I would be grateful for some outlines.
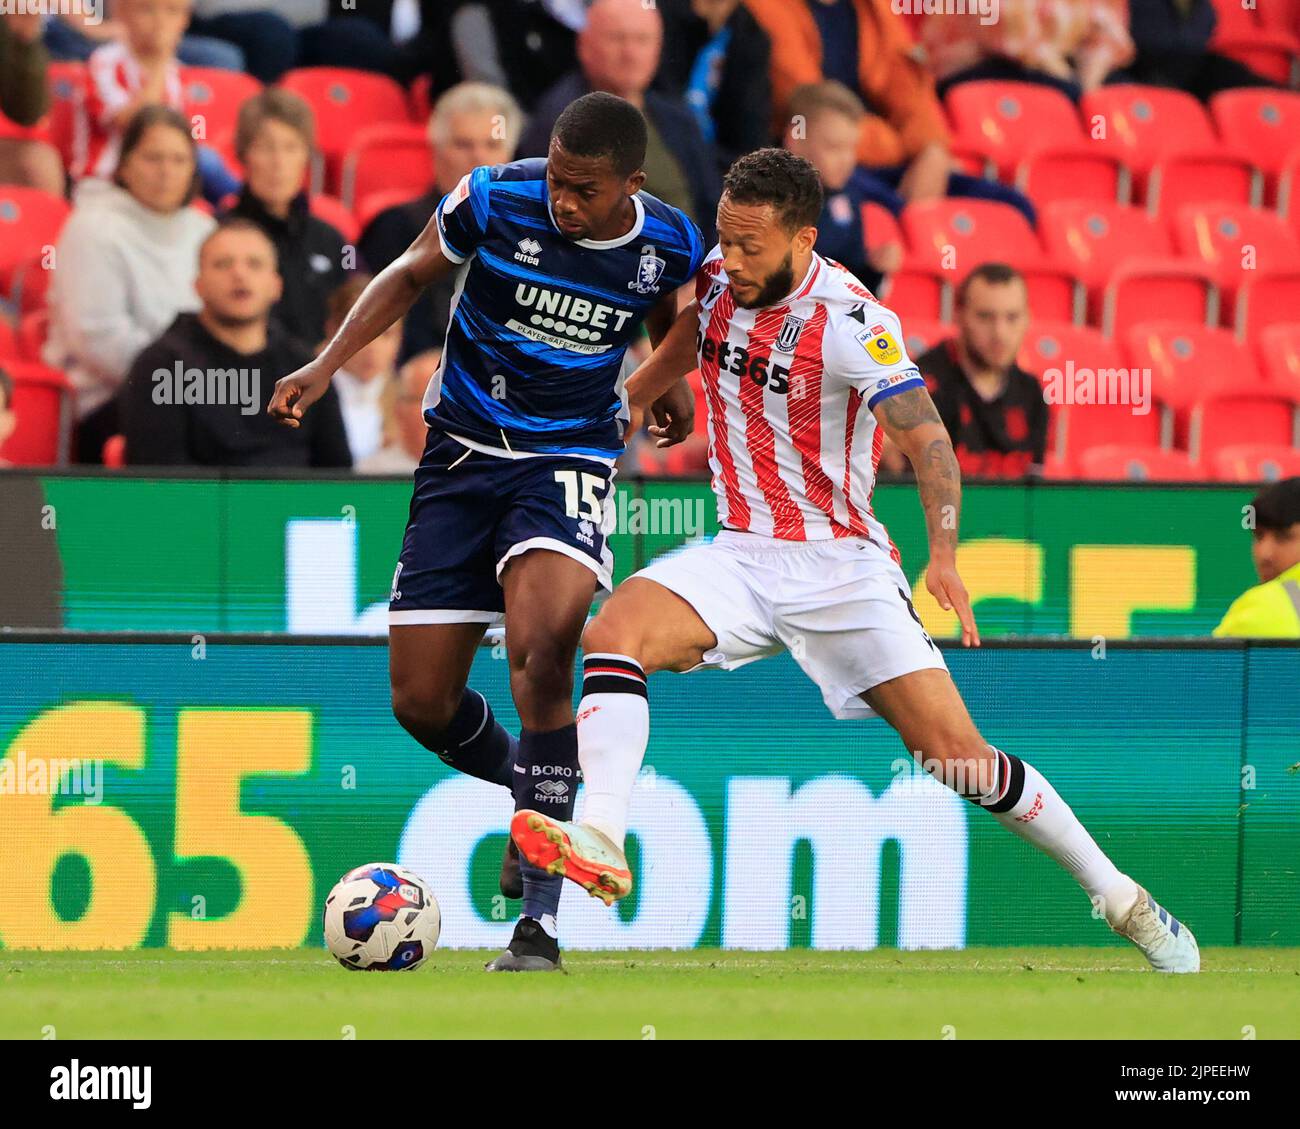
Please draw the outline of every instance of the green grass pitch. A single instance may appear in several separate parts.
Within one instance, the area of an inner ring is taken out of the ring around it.
[[[1146,971],[1138,954],[1112,949],[1042,948],[917,952],[717,951],[566,954],[567,975],[485,974],[481,965],[492,953],[441,950],[422,969],[394,974],[349,972],[321,950],[182,953],[153,950],[112,953],[41,953],[0,950],[0,1038],[452,1038],[536,1036],[542,1017],[548,1038],[848,1037],[893,1039],[1032,1038],[1295,1038],[1300,1037],[1300,949],[1206,949],[1200,976],[1162,976]]]

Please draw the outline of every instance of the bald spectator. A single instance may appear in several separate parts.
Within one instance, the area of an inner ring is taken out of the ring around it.
[[[388,385],[384,399],[384,446],[356,466],[358,472],[365,474],[412,474],[418,465],[423,454],[428,435],[428,427],[423,416],[423,400],[430,380],[441,360],[441,350],[433,349],[411,358],[401,368],[397,379]]]
[[[524,120],[518,105],[506,90],[477,82],[466,82],[450,88],[435,103],[428,122],[428,135],[434,152],[435,180],[427,191],[414,199],[381,212],[368,225],[359,242],[359,250],[366,267],[375,274],[384,269],[410,246],[428,223],[440,199],[475,167],[508,163],[513,157]],[[424,288],[405,317],[399,361],[434,348],[440,348],[445,338],[455,278],[449,277]]]
[[[262,229],[246,219],[226,219],[202,245],[195,288],[203,304],[197,313],[181,313],[159,339],[145,349],[133,363],[121,401],[128,463],[150,467],[184,465],[263,468],[348,467],[352,466],[336,390],[332,386],[296,428],[286,429],[270,418],[264,410],[276,379],[310,361],[311,353],[270,317],[282,288],[274,245]]]
[[[34,126],[48,112],[49,100],[46,79],[48,56],[41,41],[42,17],[36,12],[21,14],[11,12],[0,17],[0,113],[18,126]],[[37,188],[55,195],[63,196],[65,181],[60,155],[51,145],[33,138],[0,138],[0,182]]]
[[[595,90],[612,93],[636,105],[647,118],[648,142],[644,166],[647,191],[690,215],[710,238],[720,189],[720,177],[713,145],[704,138],[693,114],[683,101],[649,89],[659,66],[663,35],[663,20],[656,6],[643,4],[641,0],[595,0],[577,40],[578,70],[561,79],[542,97],[520,143],[521,156],[546,156],[552,129],[561,111],[572,101]]]

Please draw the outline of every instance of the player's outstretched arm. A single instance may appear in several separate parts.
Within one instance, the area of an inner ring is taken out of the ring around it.
[[[457,265],[443,254],[438,236],[436,215],[408,249],[369,283],[332,339],[313,361],[278,381],[268,409],[270,415],[290,427],[297,427],[306,409],[324,394],[334,373],[360,350],[373,341],[408,312],[421,290],[430,283],[454,271]]]
[[[926,576],[926,586],[944,610],[955,610],[961,624],[963,645],[978,647],[980,640],[968,593],[957,571],[955,562],[961,501],[960,469],[950,439],[927,390],[919,387],[879,400],[873,411],[889,439],[908,457],[914,469],[926,518],[930,555]]]
[[[697,357],[695,340],[699,325],[697,305],[693,300],[664,331],[647,317],[647,327],[655,348],[650,357],[631,374],[625,387],[632,418],[631,434],[639,429],[646,412],[652,412],[657,425],[651,429],[659,441],[658,446],[670,446],[685,439],[691,432],[694,422],[694,398],[682,378],[696,366]]]

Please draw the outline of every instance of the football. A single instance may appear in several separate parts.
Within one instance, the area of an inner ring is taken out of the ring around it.
[[[344,967],[355,970],[382,971],[403,971],[417,968],[427,960],[437,944],[441,923],[439,905],[424,881],[411,871],[392,863],[370,863],[349,871],[334,886],[324,904],[324,935],[327,948]]]

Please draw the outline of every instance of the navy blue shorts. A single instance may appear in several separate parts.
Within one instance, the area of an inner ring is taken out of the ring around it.
[[[502,622],[505,601],[499,578],[507,561],[535,547],[565,554],[588,566],[605,589],[612,589],[612,555],[605,540],[614,523],[613,468],[581,457],[554,455],[505,458],[474,450],[433,429],[416,473],[408,523],[390,597],[389,625],[466,622],[492,624]]]

